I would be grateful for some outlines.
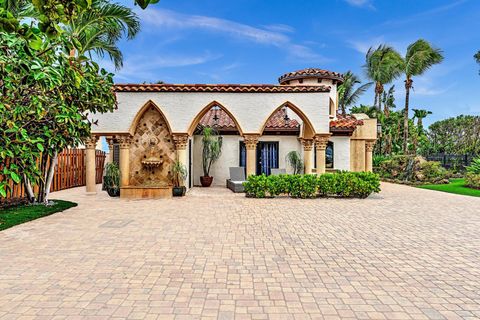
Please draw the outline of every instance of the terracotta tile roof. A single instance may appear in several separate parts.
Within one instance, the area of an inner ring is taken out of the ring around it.
[[[202,118],[199,123],[199,125],[204,126],[208,126],[213,127],[215,123],[214,115],[216,114],[218,118],[217,123],[217,128],[220,130],[236,130],[236,126],[234,121],[230,117],[224,110],[220,108],[215,111],[214,109],[209,110]],[[265,129],[268,130],[291,131],[295,131],[299,130],[300,126],[299,122],[295,119],[291,119],[287,122],[284,118],[285,114],[285,109],[280,109],[272,115],[267,121]]]
[[[329,92],[332,87],[323,85],[321,86],[287,86],[260,84],[118,84],[114,86],[115,92],[231,92],[235,93],[239,92],[254,93],[286,93],[309,92]]]
[[[334,120],[330,121],[330,131],[333,132],[349,132],[347,131],[353,132],[356,128],[357,126],[362,125],[363,125],[363,121],[362,120],[358,120],[354,117],[351,115],[345,115],[337,114],[337,118]]]
[[[292,72],[287,73],[279,77],[278,81],[281,85],[288,84],[288,81],[297,79],[314,78],[329,79],[336,80],[343,83],[343,75],[339,73],[321,69],[315,68],[307,68],[305,69],[299,70]]]

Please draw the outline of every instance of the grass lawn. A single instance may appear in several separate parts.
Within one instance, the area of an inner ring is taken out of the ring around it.
[[[431,185],[423,185],[418,187],[421,188],[439,191],[457,194],[464,195],[480,197],[480,190],[469,188],[464,186],[465,181],[463,180],[465,179],[451,179],[449,184]]]
[[[2,210],[0,210],[0,231],[14,226],[20,224],[43,217],[59,212],[63,211],[69,208],[77,206],[77,204],[72,202],[59,200],[52,200],[55,204],[50,206],[38,205],[23,205]]]

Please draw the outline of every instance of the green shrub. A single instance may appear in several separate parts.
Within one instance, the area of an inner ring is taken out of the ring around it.
[[[287,194],[291,197],[296,198],[313,198],[317,196],[326,197],[363,198],[368,197],[371,193],[380,191],[380,180],[378,175],[370,172],[338,172],[336,173],[327,173],[319,176],[313,175],[277,175],[267,176],[263,175],[257,176],[249,176],[248,181],[244,183],[246,195],[249,197],[261,198],[277,196],[281,194]]]
[[[473,160],[470,166],[467,167],[467,172],[475,174],[480,174],[480,158],[477,158]]]
[[[476,174],[471,172],[468,172],[465,177],[465,184],[466,186],[471,188],[480,189],[480,174]]]
[[[384,162],[390,160],[390,158],[389,156],[381,155],[375,155],[373,158],[373,165],[374,167],[378,167]]]
[[[431,161],[427,161],[423,158],[419,156],[407,156],[402,155],[398,156],[394,156],[388,160],[382,162],[376,170],[382,179],[397,181],[410,184],[443,183],[448,182],[447,178],[450,176],[450,172],[441,166],[440,162]]]

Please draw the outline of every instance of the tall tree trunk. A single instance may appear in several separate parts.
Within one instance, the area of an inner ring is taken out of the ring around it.
[[[32,203],[35,201],[35,197],[32,186],[30,181],[26,176],[24,173],[23,178],[24,184],[27,195],[27,197],[30,203]]]
[[[382,83],[378,82],[376,82],[375,89],[376,96],[375,97],[375,105],[374,105],[379,113],[381,110],[381,95],[383,91],[383,87]]]
[[[375,96],[374,103],[374,107],[377,107],[378,98],[378,94],[376,88],[375,90]]]
[[[48,203],[48,198],[50,191],[51,186],[53,179],[55,168],[58,160],[58,156],[57,152],[55,152],[53,157],[50,158],[50,163],[44,192],[45,194],[43,199],[45,203]]]
[[[413,81],[409,78],[408,77],[405,81],[406,97],[405,101],[404,118],[404,133],[403,150],[404,154],[408,154],[408,146],[409,130],[408,126],[409,122],[409,101],[410,89],[412,86]]]

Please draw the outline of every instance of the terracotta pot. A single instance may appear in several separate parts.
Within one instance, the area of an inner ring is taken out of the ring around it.
[[[202,187],[210,187],[213,181],[213,177],[209,176],[202,176],[201,175],[200,180]]]

